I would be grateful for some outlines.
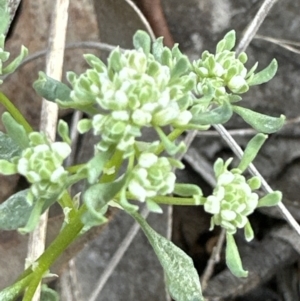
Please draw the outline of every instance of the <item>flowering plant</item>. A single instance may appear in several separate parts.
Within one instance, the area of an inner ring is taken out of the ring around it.
[[[87,162],[77,166],[64,167],[63,163],[71,151],[68,125],[64,121],[59,121],[58,130],[63,142],[52,142],[42,133],[34,132],[16,108],[4,113],[2,119],[7,133],[0,133],[0,144],[7,146],[0,149],[0,173],[7,175],[19,173],[27,179],[29,188],[14,195],[0,205],[0,228],[5,230],[18,229],[23,233],[33,231],[43,211],[57,201],[66,213],[66,223],[57,237],[35,264],[27,268],[16,283],[0,292],[0,300],[13,300],[27,288],[25,300],[30,300],[38,281],[43,277],[53,262],[78,235],[89,228],[106,222],[105,214],[109,206],[116,205],[124,210],[139,223],[158,257],[166,275],[166,284],[173,300],[203,300],[198,276],[190,258],[173,244],[153,230],[139,213],[139,204],[145,202],[151,212],[161,212],[160,204],[203,205],[206,212],[212,214],[211,229],[216,225],[224,228],[227,233],[227,265],[236,276],[247,276],[243,269],[233,236],[238,228],[244,228],[246,239],[251,241],[253,233],[248,217],[257,207],[277,205],[281,200],[281,192],[270,193],[260,199],[255,191],[260,188],[260,179],[256,177],[247,180],[242,174],[253,160],[266,138],[266,134],[276,132],[284,123],[284,115],[277,118],[257,113],[236,104],[251,86],[267,82],[276,74],[277,63],[274,59],[266,69],[255,74],[257,63],[249,72],[244,65],[248,58],[244,52],[237,57],[232,49],[235,44],[235,32],[231,31],[217,44],[216,55],[205,51],[199,60],[192,62],[175,46],[171,49],[164,47],[161,38],[152,43],[149,36],[144,31],[138,31],[133,38],[134,50],[123,50],[116,48],[110,55],[106,64],[94,55],[84,55],[90,68],[80,75],[68,71],[67,76],[70,87],[41,73],[34,85],[36,92],[49,100],[55,102],[62,108],[73,108],[85,112],[86,118],[80,120],[77,127],[80,134],[92,130],[97,139],[94,156]],[[174,155],[185,152],[186,145],[176,140],[182,133],[190,129],[205,130],[213,125],[227,122],[235,112],[261,133],[252,138],[237,168],[229,169],[230,159],[225,162],[221,159],[216,160],[214,167],[217,184],[210,196],[204,197],[200,188],[196,185],[176,183],[175,169],[185,167]],[[83,179],[88,183],[82,194],[79,208],[66,189]],[[144,127],[155,129],[158,139],[150,142],[143,141],[141,132]],[[20,58],[13,62],[14,69],[25,54],[23,50]],[[173,130],[169,134],[164,133],[167,126]],[[0,56],[4,62],[8,55]],[[121,172],[124,163],[128,167]],[[176,197],[167,196],[174,193]]]

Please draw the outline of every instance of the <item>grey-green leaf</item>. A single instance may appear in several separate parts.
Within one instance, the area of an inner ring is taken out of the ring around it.
[[[95,184],[103,170],[103,168],[106,163],[110,158],[112,154],[112,152],[113,151],[109,150],[105,152],[101,152],[97,154],[88,162],[84,168],[87,169],[88,181],[91,184]]]
[[[43,301],[59,301],[59,294],[54,290],[48,287],[47,285],[43,284],[42,287],[41,296],[40,300]]]
[[[8,134],[12,139],[19,147],[19,148],[24,149],[28,147],[29,143],[28,135],[26,132],[25,128],[20,124],[12,117],[10,113],[6,112],[4,112],[2,116],[2,121]]]
[[[12,158],[16,156],[20,155],[20,154],[22,150],[19,146],[12,138],[0,131],[0,159],[7,160],[9,161]]]
[[[257,208],[258,207],[269,207],[273,206],[278,205],[279,201],[280,203],[282,199],[282,193],[279,191],[275,191],[273,192],[268,194],[259,200]]]
[[[2,73],[5,74],[9,74],[14,72],[19,66],[23,60],[28,54],[28,49],[26,47],[22,46],[21,49],[20,54],[11,62],[4,68],[3,67]]]
[[[135,220],[139,223],[142,229],[147,237],[155,252],[164,270],[166,278],[166,284],[172,298],[176,301],[202,301],[203,299],[199,277],[191,258],[171,242],[153,230],[141,215],[136,212],[131,214]]]
[[[272,79],[275,75],[277,71],[278,67],[278,64],[276,60],[277,59],[273,59],[269,65],[264,69],[261,71],[257,73],[248,81],[247,82],[249,86],[258,85],[265,83]]]
[[[258,152],[267,138],[267,135],[262,134],[260,133],[255,136],[249,141],[239,164],[238,167],[242,172],[246,170],[249,165],[255,158]]]
[[[9,26],[10,18],[9,12],[8,9],[8,0],[1,0],[0,3],[0,21],[1,19],[0,26],[0,35],[2,34],[6,34],[8,26]]]
[[[176,63],[171,72],[171,78],[174,79],[178,78],[187,72],[190,68],[190,64],[188,58],[184,56],[182,56]]]
[[[234,276],[239,277],[246,277],[248,276],[248,272],[243,269],[241,260],[238,249],[236,243],[232,234],[226,233],[226,263],[228,267]]]
[[[48,76],[43,72],[39,72],[39,79],[34,82],[33,87],[38,94],[44,98],[50,101],[55,102],[56,98],[62,101],[71,101],[70,97],[71,89],[66,85],[61,82],[54,79]]]
[[[223,105],[216,108],[212,110],[205,112],[199,113],[199,115],[195,116],[193,116],[193,118],[191,122],[194,123],[202,125],[206,125],[221,124],[225,123],[231,118],[232,114],[232,109],[230,104],[226,102]]]
[[[27,222],[31,213],[33,206],[28,203],[26,199],[27,193],[28,193],[28,189],[16,193],[11,196],[4,202],[0,206],[0,230],[14,230],[24,226]]]
[[[275,132],[282,128],[286,119],[284,115],[282,115],[279,117],[273,117],[256,112],[253,111],[249,109],[237,106],[232,106],[234,112],[236,113],[243,118],[244,121],[250,125],[256,130],[263,133],[270,134]]]
[[[87,189],[83,195],[83,200],[86,205],[88,209],[88,215],[84,215],[82,220],[85,225],[92,223],[93,225],[105,223],[107,219],[103,216],[103,210],[109,201],[113,199],[116,194],[122,189],[126,182],[126,176],[124,176],[113,182],[94,184]],[[89,217],[89,219],[94,219],[94,221],[86,219]]]
[[[140,30],[138,30],[133,37],[133,44],[136,50],[142,48],[144,52],[144,53],[149,54],[151,49],[151,39],[149,35],[144,31]]]

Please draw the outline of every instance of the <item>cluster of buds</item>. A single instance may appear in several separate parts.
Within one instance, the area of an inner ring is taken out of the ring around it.
[[[124,153],[124,158],[130,156],[134,151],[135,138],[141,136],[141,127],[162,127],[168,125],[175,127],[184,127],[191,121],[192,115],[189,109],[193,103],[194,97],[191,92],[196,83],[196,75],[188,71],[190,67],[188,59],[179,52],[178,48],[174,48],[172,53],[167,47],[163,47],[159,58],[142,48],[137,46],[138,49],[122,51],[118,48],[109,55],[107,67],[100,59],[90,54],[85,57],[88,63],[93,68],[78,76],[70,73],[68,78],[73,88],[70,97],[75,104],[83,101],[96,109],[90,119],[83,119],[77,127],[82,134],[92,128],[95,135],[101,135],[101,140],[96,147],[101,151],[106,151],[111,145],[115,145],[118,149]]]
[[[140,155],[138,161],[137,165],[133,168],[130,179],[128,183],[128,190],[133,197],[143,202],[150,199],[158,195],[165,195],[169,194],[173,192],[176,180],[176,176],[172,170],[175,162],[181,164],[181,163],[172,159],[165,157],[159,157],[152,153],[145,152]]]
[[[18,173],[24,176],[31,184],[29,192],[27,196],[27,200],[32,203],[34,199],[45,199],[45,200],[57,198],[62,192],[65,186],[68,175],[68,173],[62,165],[65,158],[70,154],[71,150],[70,146],[64,142],[57,142],[51,143],[43,133],[33,132],[28,135],[29,141],[29,146],[21,152],[20,156],[12,158],[10,162],[9,161],[1,160],[2,172],[6,174],[13,174]],[[4,172],[9,170],[9,172]]]
[[[230,31],[218,44],[216,48],[216,55],[212,54],[207,51],[204,51],[201,58],[193,63],[193,71],[198,75],[197,93],[206,97],[204,98],[208,103],[213,100],[221,104],[224,99],[232,101],[240,100],[237,96],[233,97],[230,93],[239,94],[246,93],[249,89],[249,84],[254,75],[257,64],[248,72],[244,65],[247,61],[247,55],[243,52],[237,58],[235,52],[231,51],[235,44],[235,31]]]
[[[228,171],[228,165],[232,162],[232,158],[225,162],[221,159],[217,160],[214,165],[214,170],[217,181],[217,184],[212,195],[207,198],[204,204],[204,208],[206,212],[213,214],[211,221],[211,229],[213,229],[215,225],[219,225],[227,230],[227,233],[232,234],[236,233],[237,228],[251,227],[247,217],[249,215],[258,207],[259,195],[252,191],[260,188],[261,183],[259,177],[253,177],[247,181],[241,173],[240,169],[236,168]],[[253,237],[247,237],[250,241]],[[252,233],[251,229],[248,233]]]

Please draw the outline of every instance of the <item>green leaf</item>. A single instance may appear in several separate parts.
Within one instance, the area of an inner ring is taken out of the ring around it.
[[[239,277],[246,277],[248,276],[248,272],[243,269],[241,260],[238,249],[233,236],[232,234],[226,233],[226,263],[228,267],[234,276]]]
[[[163,38],[161,37],[157,39],[153,42],[152,48],[152,52],[155,59],[157,61],[161,63],[161,58],[164,47],[163,42]]]
[[[196,123],[202,125],[206,125],[221,124],[225,123],[231,118],[232,114],[232,108],[230,104],[226,102],[224,102],[224,104],[212,110],[205,112],[199,113],[199,115],[193,116],[192,120],[191,121],[192,123]]]
[[[83,168],[87,170],[87,175],[88,181],[90,184],[94,184],[99,178],[103,170],[104,165],[106,164],[112,155],[112,151],[109,149],[108,151],[104,152],[97,153]]]
[[[43,283],[41,292],[41,296],[40,300],[43,301],[59,301],[59,294],[54,290],[50,288],[45,284],[44,285]]]
[[[0,158],[0,173],[4,175],[12,175],[17,173],[18,172],[17,167],[15,164],[5,160],[1,160]]]
[[[224,37],[217,45],[216,49],[216,53],[219,53],[225,50],[229,50],[230,51],[235,45],[236,35],[234,30],[232,30],[228,32]]]
[[[85,54],[83,55],[87,63],[98,72],[102,72],[108,68],[106,66],[99,58],[92,54]],[[71,83],[72,82],[70,79],[73,77],[74,80],[74,74],[76,79],[76,76],[74,72],[68,72],[68,78],[70,77],[69,82]]]
[[[159,214],[163,213],[163,210],[162,209],[157,203],[150,199],[147,199],[146,202],[147,207],[150,212],[159,213]]]
[[[134,34],[133,39],[133,44],[135,48],[137,50],[141,48],[143,49],[144,53],[149,54],[151,49],[151,38],[145,31],[139,30]]]
[[[172,68],[171,73],[171,78],[172,80],[178,78],[184,74],[188,71],[190,70],[190,64],[188,58],[184,56],[182,56],[176,63],[174,67]]]
[[[279,201],[280,203],[282,199],[282,193],[279,191],[275,191],[273,192],[268,194],[259,200],[257,208],[258,207],[269,207],[278,205]]]
[[[193,196],[195,200],[195,205],[200,205],[201,201],[201,197],[203,194],[201,189],[197,185],[191,184],[176,183],[175,186],[173,193],[180,196],[184,197]]]
[[[4,112],[2,116],[2,121],[6,129],[7,133],[12,139],[21,149],[25,149],[29,146],[29,142],[28,135],[24,127],[20,124],[12,117],[10,113],[6,112]]]
[[[38,199],[32,207],[32,209],[29,217],[24,227],[19,227],[18,230],[21,234],[26,234],[31,232],[35,229],[38,224],[39,220],[45,206],[45,200],[43,199]],[[47,208],[51,205],[47,206],[46,205]]]
[[[28,203],[26,199],[29,189],[27,189],[16,193],[11,196],[4,202],[0,206],[0,230],[14,230],[24,226],[27,222],[31,213],[33,206]]]
[[[244,121],[250,125],[256,130],[263,133],[270,134],[275,132],[281,129],[284,124],[285,120],[286,119],[284,115],[280,115],[280,117],[279,118],[273,117],[256,112],[246,108],[236,106],[232,106],[234,112],[236,113],[243,118]]]
[[[10,21],[10,15],[8,9],[8,0],[1,0],[0,3],[0,21],[1,19],[0,26],[0,35],[5,34],[6,34]]]
[[[142,216],[137,212],[131,212],[132,217],[138,222],[153,248],[164,270],[166,278],[166,285],[172,298],[176,301],[202,301],[203,299],[199,277],[197,272],[194,267],[192,259],[180,249],[171,242],[153,230]]]
[[[263,144],[267,138],[269,136],[260,133],[260,134],[255,135],[248,143],[240,162],[237,168],[241,170],[242,172],[246,170],[250,163],[254,160]]]
[[[244,234],[247,241],[250,242],[254,237],[254,232],[251,225],[249,221],[248,221],[245,226],[244,229]]]
[[[71,140],[69,134],[69,129],[68,125],[65,121],[60,119],[58,125],[58,133],[64,142],[70,145],[71,145]]]
[[[278,63],[277,63],[276,59],[273,59],[269,65],[264,69],[261,71],[257,73],[252,77],[247,82],[249,86],[258,85],[265,83],[272,79],[275,75],[277,71],[278,67]]]
[[[124,66],[121,59],[121,53],[119,47],[118,47],[114,49],[110,54],[107,61],[108,63],[109,76],[112,77],[114,73],[111,72],[118,72],[122,70]]]
[[[28,49],[26,47],[22,46],[21,49],[20,54],[11,62],[4,68],[2,70],[2,74],[9,74],[14,72],[19,66],[23,60],[28,54]]]
[[[48,76],[43,72],[39,72],[39,78],[33,83],[33,87],[37,93],[38,94],[44,98],[50,101],[55,102],[56,99],[59,99],[61,101],[67,101],[67,102],[71,100],[70,96],[71,90],[69,87],[61,82],[54,79]]]
[[[0,159],[6,160],[10,160],[10,159],[19,155],[21,155],[20,154],[22,150],[19,146],[12,138],[0,131]]]
[[[88,209],[88,213],[83,215],[82,220],[86,227],[88,227],[105,223],[107,220],[104,216],[106,209],[107,203],[112,200],[115,196],[122,188],[125,184],[127,179],[126,175],[112,182],[106,183],[95,184],[91,186],[84,192],[83,196],[83,200],[86,205]]]

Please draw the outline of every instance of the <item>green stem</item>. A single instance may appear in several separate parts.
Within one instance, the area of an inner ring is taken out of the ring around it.
[[[0,93],[0,103],[3,104],[3,105],[16,121],[23,126],[26,132],[29,133],[33,131],[32,127],[30,125],[27,121],[23,116],[22,114],[7,97],[1,92]]]
[[[172,131],[168,136],[169,140],[171,141],[175,141],[185,130],[186,129],[176,129]],[[160,143],[157,148],[155,152],[156,155],[159,155],[161,153],[165,150],[163,145],[164,144]]]
[[[69,173],[73,174],[78,173],[76,172],[87,164],[79,164],[77,165],[73,165],[66,168],[66,169]]]
[[[112,174],[103,174],[103,175],[100,180],[100,183],[106,183],[114,181],[123,161],[123,152],[116,150],[112,157],[111,158],[105,165],[105,169],[115,168],[115,172]]]
[[[37,280],[40,281],[46,272],[55,261],[71,243],[75,240],[82,229],[84,225],[81,221],[81,217],[86,210],[87,210],[85,205],[83,205],[70,222],[70,223],[65,225],[65,226],[54,240],[41,256],[38,259],[36,263],[38,265],[34,268],[34,272],[30,267],[24,271],[22,275],[20,276],[19,281],[24,278],[31,274],[35,275],[34,276],[32,287],[33,288]]]
[[[31,301],[33,298],[37,288],[41,280],[41,278],[37,277],[33,277],[33,278],[30,282],[27,288],[23,297],[22,301]]]
[[[179,205],[194,206],[202,204],[202,199],[206,199],[205,198],[201,198],[200,204],[196,202],[197,201],[193,198],[176,197],[168,196],[157,196],[150,199],[159,204],[174,205]],[[131,193],[127,192],[126,193],[126,199],[136,199]],[[120,197],[120,194],[119,194],[114,198],[116,199]]]

